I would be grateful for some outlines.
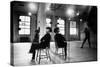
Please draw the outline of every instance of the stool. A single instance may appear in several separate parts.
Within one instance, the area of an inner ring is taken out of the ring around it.
[[[63,46],[58,46],[56,42],[55,43],[57,51],[57,54],[64,56],[65,56],[65,60],[66,58],[64,48]],[[62,48],[62,52],[60,53],[58,53],[58,49],[61,48]],[[67,50],[67,44],[66,46],[66,50]],[[68,51],[66,51],[66,52],[67,52]],[[66,54],[67,56],[67,53]]]
[[[59,53],[58,54],[59,48],[57,48],[57,54],[61,55],[65,55],[64,50],[64,48],[61,49],[63,50]]]
[[[50,59],[49,48],[45,48],[47,49],[38,49],[37,51],[36,60],[36,62],[38,58],[39,59],[38,64],[40,64],[41,59],[48,58],[46,59]],[[45,55],[43,54],[42,53],[42,52],[46,54]]]

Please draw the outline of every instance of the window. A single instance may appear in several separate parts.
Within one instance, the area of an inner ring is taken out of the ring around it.
[[[30,33],[30,17],[28,16],[20,16],[19,19],[20,19],[19,24],[19,35],[29,35]]]
[[[65,33],[65,21],[63,19],[59,18],[57,21],[57,27],[59,27],[59,30],[62,35],[66,34]]]
[[[76,23],[75,21],[70,21],[70,35],[76,35],[77,34]]]
[[[50,18],[46,18],[46,27],[51,27],[51,19]]]

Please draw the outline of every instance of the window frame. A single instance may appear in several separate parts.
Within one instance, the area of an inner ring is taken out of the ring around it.
[[[69,33],[71,36],[75,36],[78,35],[77,32],[78,32],[77,27],[77,22],[75,21],[70,21],[70,25],[69,29],[70,29]],[[76,32],[75,34],[71,34],[71,29],[74,29],[75,28]],[[71,22],[74,22],[75,23],[75,27],[73,27],[71,27]]]
[[[25,36],[31,35],[31,21],[31,17],[28,15],[20,15],[18,18],[20,21],[18,21],[18,29],[19,27],[21,29],[19,26],[20,26],[20,22],[29,22],[27,21],[21,21],[20,17],[21,16],[23,16],[30,17],[30,23],[29,21],[30,25],[29,26],[30,28],[26,28],[29,29],[29,34],[24,34],[26,33],[22,34],[19,34],[19,29],[18,30],[18,35],[23,36],[27,35]]]
[[[65,28],[66,20],[64,18],[60,17],[57,17],[57,27],[58,27],[60,31],[60,28],[64,28],[64,34],[63,34],[59,32],[60,34],[65,35],[66,35],[66,29],[65,31],[66,26]],[[62,18],[60,19],[64,21],[64,24],[59,24],[58,22],[59,18]],[[58,25],[64,25],[64,27],[59,27]]]

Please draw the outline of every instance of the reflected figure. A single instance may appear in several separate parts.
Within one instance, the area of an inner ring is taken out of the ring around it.
[[[86,41],[87,40],[88,40],[89,46],[89,48],[91,48],[90,37],[90,31],[88,27],[87,27],[84,29],[85,37],[82,44],[81,48],[83,48],[84,44]]]
[[[66,60],[67,52],[66,54],[67,50],[67,44],[66,40],[63,35],[59,33],[59,28],[55,28],[54,30],[55,34],[54,38],[56,43],[57,51],[59,47],[62,48],[64,48],[65,54],[65,58]]]
[[[35,34],[36,33],[32,42],[32,43],[29,53],[32,53],[32,60],[30,61],[35,61],[35,51],[38,47],[39,43],[39,30],[35,30]]]

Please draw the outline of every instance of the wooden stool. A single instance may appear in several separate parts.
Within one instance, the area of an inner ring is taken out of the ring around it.
[[[38,58],[38,64],[40,64],[42,58],[43,60],[45,58],[50,59],[49,48],[45,48],[47,49],[38,49],[37,51],[36,60],[36,62]],[[43,54],[42,53],[42,52],[46,54],[45,55]]]
[[[65,54],[64,47],[59,47],[55,41],[55,43],[56,47],[57,51],[56,50],[57,54],[64,56],[65,56]],[[59,48],[62,48],[62,52],[60,53],[58,53]],[[66,53],[67,51],[67,43],[66,45]],[[66,55],[67,57],[67,52]],[[66,59],[66,58],[65,57],[65,59]]]

